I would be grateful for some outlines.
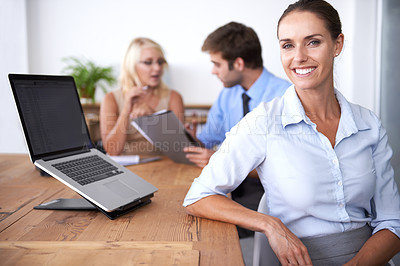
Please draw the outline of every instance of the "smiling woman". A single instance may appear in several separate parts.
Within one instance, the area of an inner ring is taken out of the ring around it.
[[[339,55],[343,47],[344,37],[340,29],[336,33],[331,33],[326,25],[325,21],[314,13],[302,10],[291,13],[290,16],[283,15],[279,22],[278,36],[281,52],[281,60],[286,74],[293,83],[296,84],[296,88],[303,90],[308,89],[325,88],[326,92],[333,88],[333,60],[335,56]]]
[[[283,15],[279,22],[278,31],[278,37],[280,45],[281,57],[282,64],[286,74],[295,86],[296,91],[300,98],[307,115],[317,126],[317,130],[326,136],[330,141],[333,148],[335,144],[335,139],[340,117],[340,107],[334,93],[333,70],[333,63],[334,57],[340,53],[342,49],[344,40],[343,34],[339,32],[337,36],[332,35],[324,20],[311,11],[292,11],[289,15]]]
[[[189,214],[232,223],[265,234],[272,249],[282,265],[385,265],[400,249],[400,196],[394,180],[394,175],[390,160],[392,155],[386,132],[378,118],[372,111],[350,102],[333,86],[333,60],[342,50],[344,38],[338,13],[330,4],[323,0],[300,0],[289,6],[280,18],[278,25],[278,35],[282,65],[287,75],[294,84],[282,96],[261,105],[243,118],[228,134],[220,148],[212,157],[200,176],[195,179],[183,203]],[[236,188],[253,168],[256,168],[268,199],[262,208],[268,211],[268,215],[252,211],[232,201],[226,195]]]
[[[167,64],[161,46],[155,42],[147,38],[136,38],[131,43],[128,48],[121,67],[120,88],[106,95],[101,105],[100,114],[100,121],[102,141],[105,149],[110,155],[127,154],[156,154],[160,153],[130,124],[131,120],[141,116],[150,114],[165,109],[173,111],[180,120],[183,121],[184,109],[181,95],[177,92],[168,88],[162,81],[162,77],[164,72],[164,68]]]

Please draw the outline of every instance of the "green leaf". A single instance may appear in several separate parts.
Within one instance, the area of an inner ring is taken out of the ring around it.
[[[103,67],[96,65],[93,61],[85,59],[81,59],[76,57],[69,57],[61,59],[67,64],[62,71],[67,74],[73,76],[80,97],[86,97],[92,99],[93,104],[95,101],[95,96],[96,88],[100,87],[105,94],[107,91],[106,87],[100,82],[103,82],[111,86],[117,81],[113,75],[113,67]]]

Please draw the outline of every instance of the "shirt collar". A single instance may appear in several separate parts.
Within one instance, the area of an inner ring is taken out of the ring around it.
[[[362,117],[354,113],[349,102],[345,98],[339,91],[335,89],[335,94],[341,109],[340,125],[339,125],[341,134],[345,137],[362,130],[370,129],[370,126],[364,121]],[[283,96],[284,104],[282,114],[282,125],[285,127],[290,124],[296,124],[302,121],[310,125],[311,121],[306,117],[304,109],[298,97],[293,84],[287,90]]]
[[[267,85],[271,75],[264,67],[263,70],[260,76],[259,77],[247,91],[244,90],[242,86],[243,93],[244,92],[252,99],[260,99],[262,96],[266,88],[266,83]]]
[[[296,124],[302,121],[307,121],[303,106],[302,105],[299,98],[298,97],[293,85],[291,85],[286,91],[284,95],[283,94],[283,99],[284,103],[282,113],[282,123],[283,127],[285,127],[290,124]]]
[[[358,112],[353,112],[353,109],[351,105],[339,91],[335,89],[335,96],[339,103],[341,110],[341,116],[338,129],[336,138],[336,142],[339,143],[341,139],[348,137],[353,134],[357,133],[359,131],[366,130],[370,129],[370,127],[359,114]]]

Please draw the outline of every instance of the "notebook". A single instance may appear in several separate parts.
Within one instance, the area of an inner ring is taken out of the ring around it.
[[[162,110],[151,115],[143,116],[137,118],[132,121],[132,125],[151,143],[159,150],[160,150],[174,162],[181,163],[192,164],[186,157],[186,153],[183,151],[184,147],[191,146],[201,146],[201,144],[192,137],[190,133],[187,132],[184,126],[172,111],[166,110]]]
[[[98,150],[93,147],[89,134],[82,108],[73,77],[69,76],[13,74],[8,74],[9,80],[31,160],[35,165],[75,191],[109,217],[113,219],[131,210],[150,203],[152,197],[157,190],[157,188],[129,170],[120,165]]]

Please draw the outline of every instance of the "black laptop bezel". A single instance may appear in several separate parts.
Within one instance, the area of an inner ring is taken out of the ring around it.
[[[34,154],[29,136],[23,115],[21,107],[17,99],[17,94],[15,86],[14,81],[34,80],[43,81],[65,81],[72,82],[74,89],[75,96],[78,100],[80,102],[78,93],[74,79],[72,76],[64,75],[51,75],[29,74],[23,74],[9,73],[8,76],[13,95],[14,100],[20,120],[21,125],[25,136],[26,145],[27,145],[32,162],[35,162],[36,160],[49,158],[54,159],[65,154],[76,154],[84,152],[88,152],[93,146],[85,118],[82,106],[83,105],[79,104],[82,119],[89,142],[87,146],[82,147],[82,146],[72,148],[53,152],[38,154]]]

